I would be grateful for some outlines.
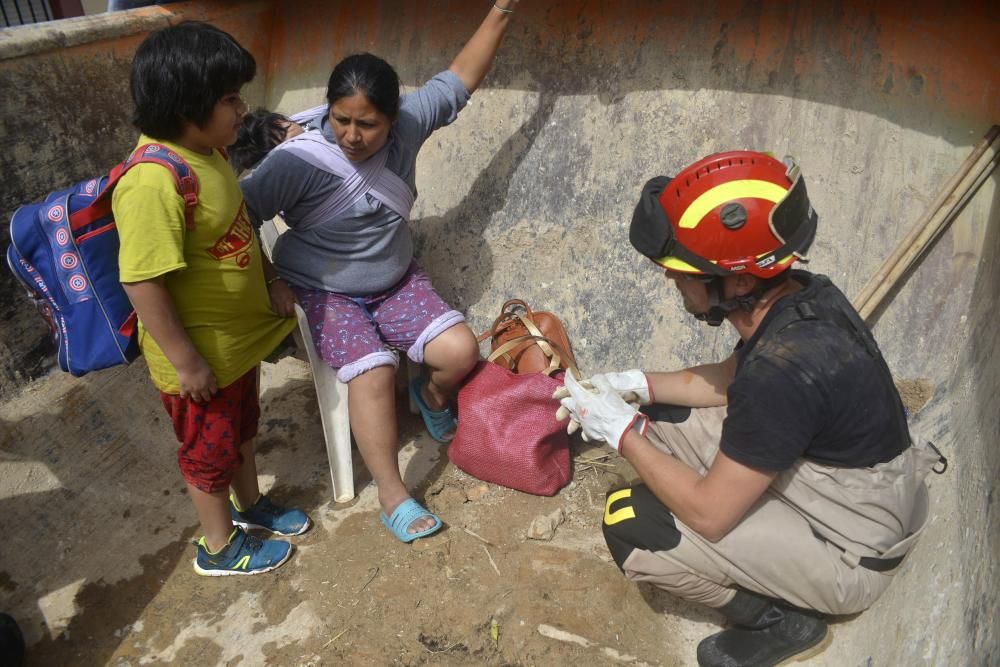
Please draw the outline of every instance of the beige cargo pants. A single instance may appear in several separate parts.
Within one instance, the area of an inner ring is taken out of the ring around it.
[[[850,614],[866,609],[885,591],[895,571],[895,559],[906,554],[916,541],[927,518],[928,502],[924,478],[939,457],[923,447],[912,447],[891,462],[864,469],[834,468],[802,461],[780,475],[727,536],[712,544],[679,521],[642,485],[609,493],[602,527],[611,553],[628,580],[649,582],[678,597],[718,608],[731,600],[737,587],[827,614]],[[683,423],[651,422],[648,437],[656,445],[704,475],[717,454],[726,407],[693,410]]]

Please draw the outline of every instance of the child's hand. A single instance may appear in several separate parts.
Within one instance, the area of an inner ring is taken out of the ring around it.
[[[189,398],[197,403],[206,403],[218,392],[217,380],[210,366],[204,358],[199,356],[190,366],[177,367],[177,372],[181,398]]]
[[[270,298],[272,311],[281,316],[287,317],[295,315],[294,306],[296,302],[294,294],[288,284],[282,279],[278,278],[268,285],[268,290]]]

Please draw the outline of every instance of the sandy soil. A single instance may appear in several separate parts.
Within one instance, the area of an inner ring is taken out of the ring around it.
[[[293,358],[264,369],[258,462],[262,483],[276,500],[305,508],[315,520],[313,529],[296,539],[293,561],[273,573],[254,577],[201,578],[191,569],[196,522],[174,460],[171,434],[141,364],[76,379],[60,374],[45,376],[0,406],[0,502],[6,537],[0,568],[1,605],[20,621],[30,644],[28,665],[533,665],[693,665],[696,641],[719,628],[721,616],[624,580],[605,548],[599,529],[605,493],[634,479],[634,473],[617,455],[574,443],[574,481],[553,498],[536,497],[476,480],[449,463],[446,449],[430,440],[418,419],[405,413],[404,392],[399,391],[401,456],[406,483],[448,524],[438,535],[403,546],[378,523],[375,490],[358,456],[354,457],[358,498],[347,504],[333,504],[318,415],[307,366]],[[561,512],[565,517],[550,541],[527,538],[528,527],[536,517]]]
[[[31,644],[28,665],[84,665],[557,664],[690,664],[691,641],[710,630],[719,617],[626,582],[610,559],[599,530],[605,492],[631,477],[623,461],[598,450],[577,451],[578,460],[573,482],[553,498],[536,497],[473,479],[448,462],[446,449],[429,439],[418,419],[406,413],[400,391],[401,454],[408,486],[448,524],[437,536],[403,546],[378,523],[375,490],[358,456],[354,459],[358,497],[349,504],[332,504],[329,477],[308,367],[293,358],[265,368],[258,461],[262,482],[277,500],[306,508],[316,523],[306,535],[292,539],[297,551],[291,562],[270,575],[203,579],[191,570],[196,522],[173,458],[170,433],[141,365],[75,379],[57,373],[40,379],[0,407],[3,430],[1,506],[10,522],[0,578],[5,607],[19,620]],[[550,541],[526,538],[532,519],[559,510],[566,516]],[[128,400],[105,401],[108,396],[129,396]]]

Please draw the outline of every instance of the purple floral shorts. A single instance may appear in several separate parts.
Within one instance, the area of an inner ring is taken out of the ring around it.
[[[323,359],[332,367],[338,369],[338,380],[345,383],[365,372],[379,366],[398,366],[398,356],[391,350],[404,350],[414,362],[422,364],[425,346],[435,337],[449,328],[464,321],[464,316],[444,302],[434,290],[428,275],[414,261],[400,282],[385,292],[373,296],[356,297],[325,291],[293,286],[293,290],[307,317],[313,341]]]

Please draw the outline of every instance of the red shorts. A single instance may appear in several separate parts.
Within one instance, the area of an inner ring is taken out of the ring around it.
[[[176,436],[180,444],[177,454],[180,469],[185,480],[203,492],[212,493],[228,488],[234,472],[243,464],[240,446],[257,435],[260,412],[257,379],[259,369],[255,367],[231,384],[217,392],[208,403],[200,404],[175,394],[161,393],[161,400],[172,421]]]

